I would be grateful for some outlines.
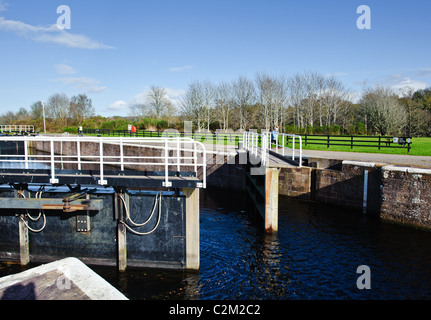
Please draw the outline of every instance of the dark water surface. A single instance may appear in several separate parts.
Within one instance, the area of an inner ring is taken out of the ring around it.
[[[331,299],[431,299],[431,233],[381,222],[376,218],[357,212],[281,198],[279,205],[279,232],[269,235],[264,232],[262,219],[255,214],[246,194],[205,190],[201,192],[200,245],[201,269],[197,272],[144,269],[140,270],[129,269],[125,274],[120,274],[113,268],[91,267],[131,299],[149,299],[168,300],[173,299],[234,300],[257,299],[273,300],[288,299],[314,300]],[[368,265],[371,271],[371,290],[359,290],[356,283],[361,274],[355,273],[360,265]]]
[[[296,299],[431,299],[431,233],[385,223],[361,213],[325,206],[300,202],[284,198],[280,199],[279,232],[270,236],[263,231],[262,219],[253,212],[246,194],[206,190],[201,193],[201,218],[200,251],[201,267],[199,272],[179,272],[154,270],[130,271],[120,276],[115,272],[107,273],[100,270],[101,274],[131,299],[179,299],[224,300],[263,299],[267,300]],[[359,290],[356,283],[361,274],[355,273],[360,265],[368,265],[371,271],[371,290]]]

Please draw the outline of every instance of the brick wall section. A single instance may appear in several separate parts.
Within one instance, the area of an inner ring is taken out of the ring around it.
[[[389,166],[383,168],[382,178],[382,198],[381,217],[382,219],[413,226],[421,228],[431,229],[431,170],[416,169],[410,168],[398,168]]]

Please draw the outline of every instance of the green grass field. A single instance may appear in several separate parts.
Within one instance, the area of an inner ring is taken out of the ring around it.
[[[407,152],[407,148],[389,148],[381,147],[380,151],[377,146],[378,146],[378,138],[376,138],[374,142],[368,143],[355,142],[355,144],[363,144],[374,145],[377,147],[353,146],[353,148],[349,145],[342,146],[340,145],[331,145],[328,149],[327,145],[319,145],[309,144],[305,145],[304,137],[303,140],[303,150],[339,151],[346,152],[377,153],[386,154],[401,154],[419,156],[431,156],[431,138],[413,138],[412,141],[410,153]],[[350,144],[350,137],[336,137],[338,138],[331,137],[331,139],[344,140],[346,142],[342,141],[334,142],[340,144]],[[311,141],[317,143],[326,143],[326,137],[322,136],[322,141]],[[371,141],[375,139],[372,139],[368,138],[366,139]],[[355,137],[355,139],[360,139],[359,137]]]
[[[329,148],[327,146],[327,136],[315,136],[307,138],[307,145],[305,145],[305,138],[303,135],[303,150],[310,150],[334,151],[351,152],[372,153],[389,154],[402,154],[416,156],[431,156],[431,138],[413,138],[412,141],[410,153],[407,152],[407,148],[384,148],[385,143],[381,142],[381,150],[378,149],[378,137],[372,138],[366,137],[354,136],[354,145],[351,149],[351,137],[330,137],[331,144]],[[200,137],[199,141],[208,144],[237,145],[239,140],[242,140],[242,135],[238,135],[236,139],[230,137],[230,135],[225,135],[219,134],[218,139],[208,136],[204,136]],[[141,137],[150,137],[150,133],[138,131],[136,136]],[[364,146],[355,146],[359,144],[363,144],[375,146],[376,147]],[[285,146],[291,147],[291,139],[288,145],[285,140]],[[155,132],[151,135],[156,138],[159,134]],[[282,139],[280,136],[279,140],[279,144],[282,145]],[[360,142],[364,140],[371,141],[369,142]],[[309,144],[311,143],[324,143],[322,144]],[[333,144],[346,144],[344,145],[331,145]],[[130,138],[130,133],[125,136]],[[298,140],[297,138],[296,143],[298,148]],[[382,139],[381,141],[386,141]]]

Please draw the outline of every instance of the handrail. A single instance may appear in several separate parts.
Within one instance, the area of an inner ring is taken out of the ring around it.
[[[275,151],[277,154],[281,154],[282,156],[286,156],[286,151],[291,151],[292,157],[292,161],[295,161],[296,157],[296,152],[298,152],[299,163],[299,167],[302,167],[303,154],[302,141],[302,137],[299,135],[280,133],[278,133],[278,138],[276,141],[275,147]],[[292,138],[292,148],[287,147],[288,141],[289,137]],[[299,140],[299,150],[296,149],[295,139],[298,138]],[[272,148],[271,140],[269,140],[269,144],[270,146],[269,150],[273,149]],[[271,135],[270,131],[268,134],[268,138],[270,139]],[[279,144],[280,140],[281,137],[281,144]]]
[[[243,137],[244,148],[249,151],[251,155],[258,156],[260,150],[260,156],[262,160],[262,165],[265,167],[269,160],[269,151],[272,151],[272,145],[275,145],[275,152],[284,156],[288,155],[286,151],[291,151],[293,161],[296,161],[296,156],[298,152],[299,163],[299,167],[302,167],[303,155],[302,141],[302,137],[298,135],[278,133],[278,138],[276,143],[271,143],[271,132],[266,131],[259,134],[255,132],[244,132]],[[289,138],[289,137],[293,138],[292,144],[292,148],[286,147],[286,137]],[[296,147],[295,140],[297,137],[299,140],[299,151]],[[280,145],[280,136],[282,141]]]
[[[262,165],[265,166],[267,165],[269,157],[268,146],[268,140],[265,133],[260,134],[256,132],[250,132],[248,131],[243,133],[244,148],[249,151],[250,154],[256,157],[260,156]]]
[[[97,165],[100,169],[100,176],[99,185],[107,185],[105,178],[105,166],[110,165],[119,167],[122,172],[128,166],[162,167],[164,172],[164,179],[163,186],[168,187],[173,186],[169,179],[169,170],[179,172],[185,167],[192,168],[188,170],[198,175],[198,169],[202,167],[202,185],[197,185],[206,189],[206,150],[203,144],[190,138],[173,137],[155,138],[93,137],[63,136],[0,136],[0,141],[7,142],[24,142],[24,149],[13,155],[1,155],[0,163],[7,162],[22,163],[26,169],[37,164],[44,164],[49,166],[51,171],[50,183],[59,184],[56,174],[64,164],[73,164],[79,172],[84,164]],[[140,152],[131,155],[127,155],[126,148],[130,147],[160,149],[160,155],[156,154],[150,156]],[[49,143],[49,147],[46,148],[47,154],[40,155],[30,154],[29,149],[36,142],[42,142]],[[82,143],[96,143],[93,154],[84,154]],[[105,145],[117,145],[116,152],[106,153]],[[70,143],[67,152],[63,152],[63,146],[66,142]]]

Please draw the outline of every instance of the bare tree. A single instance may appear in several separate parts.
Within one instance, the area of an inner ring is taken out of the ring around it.
[[[59,121],[63,124],[66,124],[69,113],[70,101],[66,94],[62,93],[56,93],[49,97],[46,107],[46,114],[48,118]]]
[[[193,121],[196,125],[199,131],[204,128],[204,110],[205,100],[203,91],[204,91],[202,83],[199,81],[195,81],[189,84],[188,89],[185,94],[181,99],[180,102],[183,115],[189,120]]]
[[[405,111],[399,102],[398,98],[391,89],[379,86],[369,89],[364,92],[360,102],[361,107],[367,116],[369,124],[373,129],[376,132],[382,135],[401,133],[406,123]]]
[[[225,132],[229,128],[229,124],[230,116],[232,112],[232,104],[233,96],[232,98],[233,92],[232,85],[224,82],[221,82],[215,89],[214,93],[215,97],[216,112],[220,119],[220,121],[223,127],[222,128]]]
[[[304,127],[304,120],[303,105],[302,103],[305,98],[305,90],[303,78],[303,75],[297,73],[289,79],[287,84],[288,88],[289,97],[292,105],[294,109],[294,122],[297,127],[302,128]]]
[[[69,117],[72,118],[73,122],[75,123],[79,123],[95,115],[95,113],[94,108],[92,104],[92,100],[87,97],[88,96],[84,94],[80,94],[72,97],[70,102]]]
[[[338,118],[343,102],[348,98],[348,93],[343,84],[333,76],[326,79],[325,80],[324,90],[321,96],[322,101],[324,106],[326,106],[326,125],[330,126],[337,123]]]
[[[210,130],[210,126],[211,122],[215,119],[214,111],[214,107],[215,91],[214,87],[212,83],[208,81],[204,81],[206,82],[203,82],[203,112],[206,126],[208,131]]]
[[[232,86],[233,91],[232,97],[235,109],[237,110],[236,114],[239,119],[239,130],[246,130],[249,125],[252,121],[248,117],[248,108],[255,103],[255,88],[253,82],[242,76],[233,81]]]
[[[153,116],[158,119],[159,119],[164,115],[171,104],[172,104],[167,94],[167,90],[165,88],[154,86],[152,86],[147,94],[146,99],[144,106],[150,113]]]
[[[287,87],[285,77],[275,77],[265,74],[256,74],[256,81],[259,94],[259,103],[261,110],[262,121],[263,126],[268,130],[272,127],[282,124],[284,118],[286,102],[287,102]]]

